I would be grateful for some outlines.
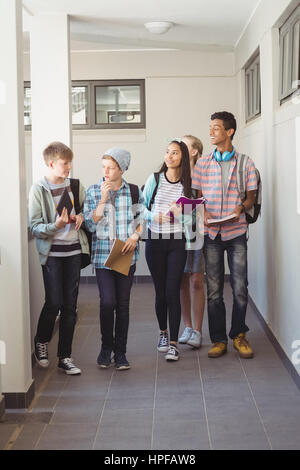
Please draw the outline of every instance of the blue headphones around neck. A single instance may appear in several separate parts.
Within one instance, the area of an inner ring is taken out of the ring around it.
[[[220,151],[217,151],[217,149],[215,149],[213,154],[215,159],[217,162],[228,161],[232,158],[235,153],[235,148],[234,146],[232,152],[226,151],[225,151],[222,155]]]

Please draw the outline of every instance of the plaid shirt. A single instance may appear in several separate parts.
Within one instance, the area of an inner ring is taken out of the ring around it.
[[[139,200],[136,210],[132,210],[132,201],[129,184],[123,178],[121,188],[116,192],[115,202],[111,203],[109,198],[105,206],[103,216],[97,224],[93,221],[93,213],[97,206],[101,198],[101,190],[100,188],[102,183],[93,185],[88,188],[84,205],[84,217],[86,226],[89,231],[93,233],[92,240],[92,255],[91,259],[95,268],[108,269],[104,264],[110,252],[116,238],[126,241],[134,232],[139,223],[143,223],[143,212],[144,210],[142,193],[139,189]],[[137,262],[139,252],[138,243],[132,258],[131,266]],[[135,211],[136,217],[134,215]]]
[[[242,202],[239,194],[237,182],[237,152],[232,158],[228,177],[226,193],[223,201],[223,194],[221,170],[219,163],[215,160],[213,153],[197,160],[192,177],[192,188],[197,189],[202,191],[203,196],[207,201],[205,205],[207,211],[211,213],[214,218],[218,218],[227,216],[232,213],[236,206]],[[247,231],[247,224],[245,214],[241,213],[239,221],[205,228],[204,234],[209,236],[213,241],[219,232],[222,240],[226,241],[242,235]],[[245,176],[245,191],[257,190],[257,182],[254,163],[248,156],[246,165]]]

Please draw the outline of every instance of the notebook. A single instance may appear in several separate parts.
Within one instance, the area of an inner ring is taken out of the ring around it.
[[[57,209],[58,214],[61,215],[63,208],[65,207],[67,210],[69,217],[73,208],[73,204],[69,195],[67,188],[65,188],[62,194],[59,202],[56,209]]]

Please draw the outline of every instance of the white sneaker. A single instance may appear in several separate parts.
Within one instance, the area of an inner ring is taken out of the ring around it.
[[[178,341],[179,341],[180,344],[186,344],[190,338],[193,331],[193,329],[189,327],[186,327],[183,332],[181,336]]]
[[[190,339],[186,343],[194,348],[200,348],[202,343],[202,336],[200,332],[201,331],[193,330]]]

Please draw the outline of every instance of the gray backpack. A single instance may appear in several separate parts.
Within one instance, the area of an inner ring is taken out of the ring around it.
[[[257,181],[257,188],[256,195],[253,207],[245,213],[247,223],[251,224],[255,223],[261,211],[262,197],[262,184],[260,174],[257,168],[255,168],[256,175]],[[244,202],[246,198],[245,183],[246,165],[248,157],[243,154],[238,156],[237,179],[238,188],[240,195],[241,201]]]

